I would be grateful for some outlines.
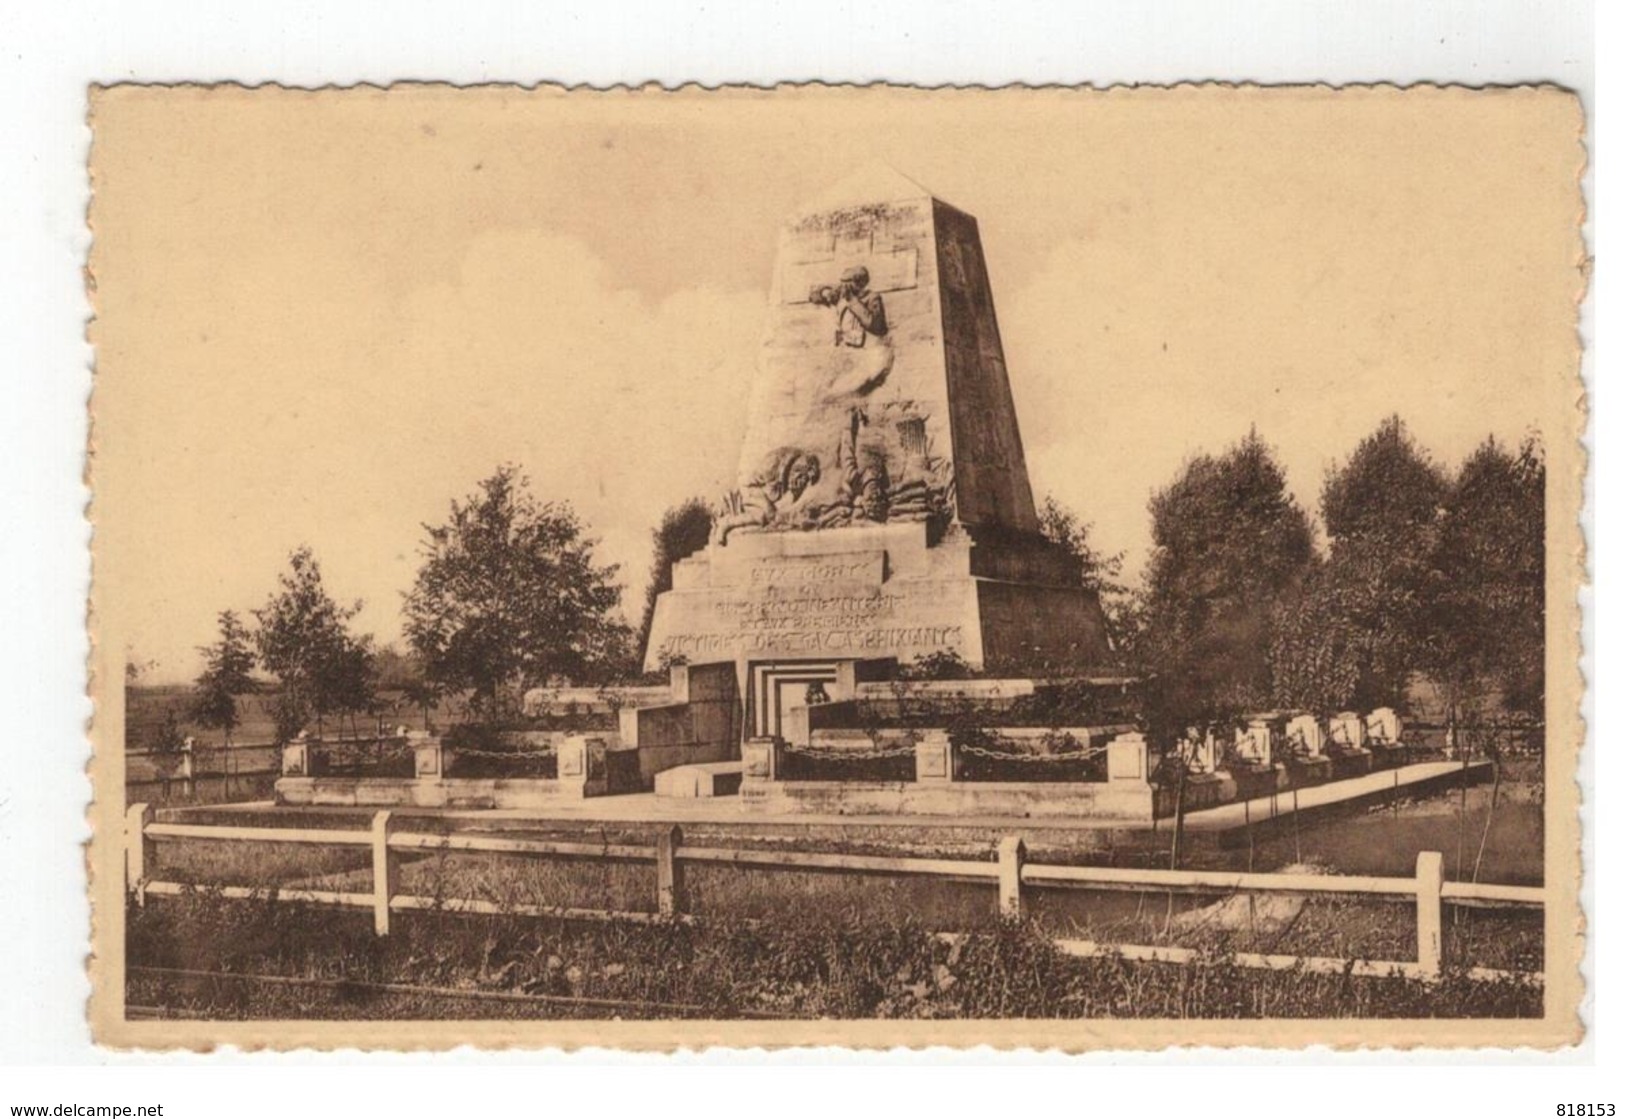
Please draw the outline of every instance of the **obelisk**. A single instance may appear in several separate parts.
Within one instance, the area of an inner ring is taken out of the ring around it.
[[[781,234],[736,487],[721,501],[710,547],[676,566],[673,587],[658,600],[644,663],[652,670],[665,663],[804,659],[908,660],[951,651],[976,668],[1057,672],[1100,665],[1109,655],[1098,599],[1077,585],[1075,561],[1040,536],[977,222],[887,166],[876,166],[845,180],[788,222]]]

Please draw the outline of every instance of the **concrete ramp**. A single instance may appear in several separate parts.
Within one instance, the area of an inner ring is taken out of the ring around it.
[[[743,763],[739,761],[723,761],[676,766],[654,775],[654,789],[656,796],[689,799],[733,796],[738,794],[743,774]]]

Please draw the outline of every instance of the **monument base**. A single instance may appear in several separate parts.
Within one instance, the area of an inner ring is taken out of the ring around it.
[[[737,533],[674,565],[673,588],[658,598],[644,663],[650,672],[671,664],[804,658],[913,660],[933,655],[956,655],[973,668],[1007,668],[1049,674],[1105,665],[1112,658],[1098,597],[1077,585],[1076,563],[1064,550],[1036,536],[1004,533],[979,539],[964,526],[949,526],[936,540],[926,521],[831,528],[815,532]]]

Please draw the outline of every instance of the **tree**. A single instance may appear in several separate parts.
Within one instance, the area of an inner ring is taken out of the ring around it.
[[[658,596],[673,587],[673,568],[677,562],[703,549],[709,541],[713,519],[709,506],[702,499],[692,498],[665,511],[660,523],[653,531],[653,556],[635,653],[640,653],[646,649]]]
[[[1347,708],[1361,679],[1357,656],[1363,636],[1355,629],[1331,564],[1318,559],[1313,562],[1300,586],[1283,594],[1273,618],[1269,662],[1273,703],[1280,707],[1305,709],[1326,714]]]
[[[1327,569],[1315,585],[1326,600],[1318,608],[1322,616],[1334,611],[1345,655],[1354,661],[1353,687],[1340,703],[1366,709],[1401,702],[1411,673],[1423,667],[1431,637],[1429,607],[1439,589],[1434,559],[1448,482],[1444,473],[1413,440],[1398,416],[1390,416],[1354,450],[1347,463],[1328,472],[1320,505],[1330,541]]]
[[[527,479],[512,465],[502,465],[465,501],[453,501],[447,523],[424,528],[423,563],[405,602],[406,637],[422,661],[427,678],[446,690],[472,689],[475,709],[495,716],[503,699],[558,674],[580,682],[609,677],[619,670],[627,654],[629,629],[611,615],[621,602],[615,567],[594,562],[594,541],[585,537],[581,523],[567,504],[538,503],[529,492]]]
[[[1451,708],[1487,705],[1494,699],[1507,709],[1538,717],[1544,709],[1545,615],[1545,463],[1542,449],[1535,438],[1526,440],[1515,456],[1490,437],[1466,460],[1448,497],[1436,553],[1440,592],[1434,604],[1436,639],[1432,670],[1444,685]]]
[[[320,735],[326,715],[363,711],[372,698],[372,655],[370,638],[353,636],[347,626],[363,605],[360,600],[341,605],[326,591],[318,562],[308,547],[302,546],[290,554],[289,570],[279,577],[280,590],[269,597],[264,608],[254,611],[258,625],[255,640],[262,665],[279,679],[284,693],[277,706],[278,734],[285,734],[296,716],[315,717]]]
[[[402,688],[402,697],[421,712],[424,730],[432,729],[432,712],[442,697],[442,690],[432,681],[420,677],[406,682]]]
[[[250,646],[251,636],[234,611],[228,610],[218,614],[218,639],[214,644],[198,649],[204,658],[205,670],[196,678],[191,714],[194,721],[203,726],[222,730],[227,747],[231,744],[233,730],[240,723],[236,697],[256,692],[257,684],[251,674],[255,664],[254,654]]]
[[[1189,463],[1177,479],[1151,498],[1153,548],[1142,607],[1141,660],[1154,675],[1146,698],[1154,732],[1165,734],[1188,722],[1222,718],[1267,701],[1270,677],[1268,655],[1273,621],[1279,600],[1299,587],[1313,558],[1309,519],[1287,491],[1285,476],[1273,453],[1254,432],[1221,456],[1201,455]]]
[[[1108,554],[1095,549],[1091,539],[1092,525],[1051,495],[1045,497],[1039,510],[1040,531],[1045,538],[1063,547],[1079,562],[1079,585],[1099,596],[1113,644],[1121,655],[1131,643],[1130,636],[1136,625],[1136,603],[1129,587],[1121,581],[1124,556],[1122,552]]]

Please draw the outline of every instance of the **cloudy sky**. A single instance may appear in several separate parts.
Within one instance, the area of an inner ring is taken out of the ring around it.
[[[541,497],[571,501],[622,571],[634,615],[647,571],[650,527],[670,504],[720,492],[735,470],[779,223],[801,203],[861,165],[881,159],[979,219],[1035,493],[1052,493],[1094,522],[1099,543],[1141,565],[1150,547],[1146,498],[1197,451],[1222,449],[1254,426],[1279,449],[1300,499],[1312,510],[1324,471],[1392,411],[1449,465],[1492,432],[1508,441],[1573,424],[1574,301],[1578,293],[1578,110],[1557,92],[1169,90],[926,94],[906,91],[567,95],[429,87],[319,95],[272,90],[111,91],[93,108],[94,464],[99,636],[158,664],[156,679],[188,677],[217,610],[260,606],[293,546],[312,545],[336,594],[366,600],[360,624],[386,641],[399,638],[399,602],[415,571],[421,529],[503,460],[521,464]]]

